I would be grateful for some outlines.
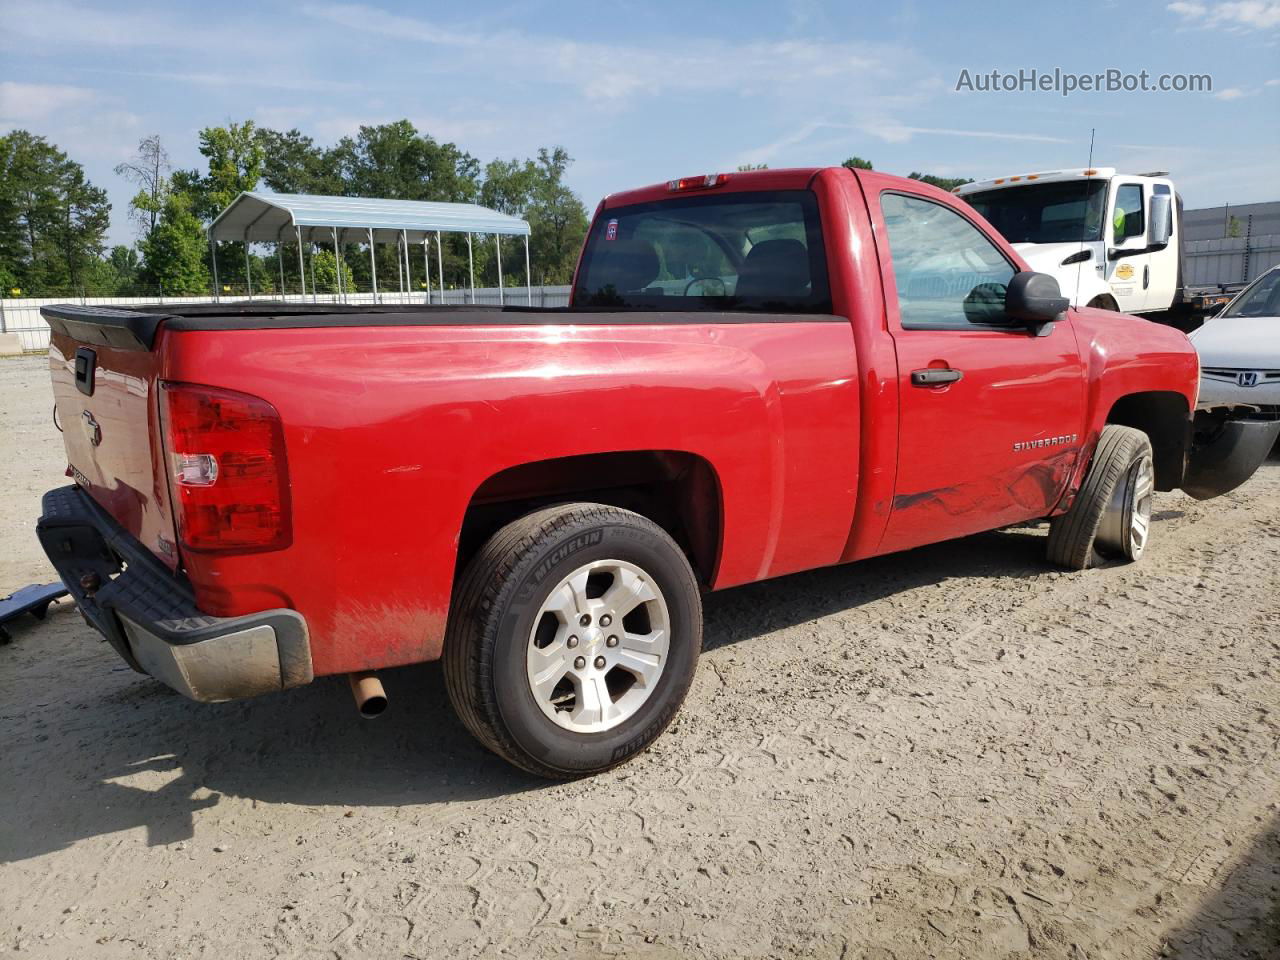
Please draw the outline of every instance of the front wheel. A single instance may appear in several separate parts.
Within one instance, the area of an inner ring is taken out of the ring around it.
[[[1048,544],[1049,560],[1072,569],[1084,569],[1112,559],[1135,561],[1142,557],[1148,542],[1155,485],[1151,445],[1148,436],[1139,429],[1108,424],[1102,432],[1081,488],[1069,510],[1051,522]]]
[[[459,585],[445,643],[444,670],[448,694],[465,726],[482,744],[515,765],[540,776],[562,779],[594,774],[620,764],[648,746],[668,725],[688,692],[701,646],[701,600],[697,583],[685,554],[664,530],[637,513],[598,504],[568,504],[536,511],[511,523],[494,534],[468,566]]]

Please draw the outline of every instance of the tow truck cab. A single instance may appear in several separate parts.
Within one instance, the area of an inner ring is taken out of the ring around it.
[[[1164,173],[1124,174],[1111,167],[1057,170],[1001,177],[964,184],[954,190],[1005,236],[1033,270],[1054,275],[1074,306],[1092,306],[1133,314],[1149,314],[1169,310],[1178,300],[1181,291],[1180,258],[1182,239],[1174,184]]]

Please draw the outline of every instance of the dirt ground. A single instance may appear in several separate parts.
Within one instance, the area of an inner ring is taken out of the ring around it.
[[[613,774],[557,786],[520,775],[475,745],[451,714],[436,665],[388,672],[389,713],[376,723],[359,722],[341,678],[245,703],[194,705],[126,668],[66,604],[41,624],[26,617],[0,652],[0,948],[41,957],[533,957],[1106,958],[1280,958],[1280,463],[1272,463],[1239,492],[1203,505],[1177,494],[1159,496],[1151,549],[1141,564],[1067,575],[1045,565],[1043,529],[1002,532],[718,594],[707,599],[706,652],[684,713],[652,750]],[[52,576],[32,533],[42,490],[66,481],[43,360],[0,360],[1,593]]]

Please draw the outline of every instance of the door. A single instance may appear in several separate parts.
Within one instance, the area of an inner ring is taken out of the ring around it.
[[[911,194],[888,190],[880,195],[877,230],[888,240],[889,261],[885,284],[888,321],[897,352],[900,414],[897,477],[890,518],[879,552],[891,552],[1049,515],[1062,496],[1082,442],[1084,411],[1084,370],[1070,322],[1065,317],[1039,333],[985,323],[1003,312],[1004,290],[1017,268],[997,244],[955,207]]]
[[[1145,309],[1151,281],[1150,255],[1146,253],[1135,253],[1115,259],[1113,254],[1131,251],[1144,251],[1147,245],[1146,232],[1147,189],[1142,182],[1117,177],[1113,179],[1112,196],[1104,231],[1106,257],[1104,275],[1121,312],[1137,312]]]
[[[1176,202],[1170,181],[1155,181],[1151,186],[1151,196],[1148,200],[1148,221],[1150,225],[1152,214],[1151,205],[1153,198],[1161,196],[1168,198],[1169,203],[1165,226],[1168,243],[1163,249],[1154,250],[1146,256],[1148,263],[1145,275],[1150,279],[1145,293],[1144,307],[1147,312],[1167,310],[1172,306],[1179,284],[1179,265],[1181,245],[1180,226],[1175,215]],[[1153,234],[1149,227],[1147,239],[1151,241]]]

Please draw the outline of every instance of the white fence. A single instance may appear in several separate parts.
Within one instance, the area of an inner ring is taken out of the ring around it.
[[[145,305],[213,303],[213,297],[101,297],[75,298],[63,296],[46,298],[0,299],[0,333],[17,333],[21,339],[25,351],[42,351],[48,348],[49,328],[39,312],[42,306],[69,302],[81,305],[96,305],[120,308]],[[502,291],[502,302],[510,306],[558,307],[568,305],[570,286],[508,287]],[[469,290],[432,291],[429,302],[433,305],[457,305],[473,303],[497,307],[500,301],[498,288],[477,288],[473,302]],[[374,305],[375,299],[371,292],[345,294],[340,297],[331,294],[307,295],[292,294],[281,297],[263,297],[258,299],[296,303],[345,303],[351,305]],[[423,293],[391,293],[378,293],[376,302],[383,305],[392,304],[423,305],[427,303],[427,295]],[[244,298],[236,298],[236,302],[244,302]]]

